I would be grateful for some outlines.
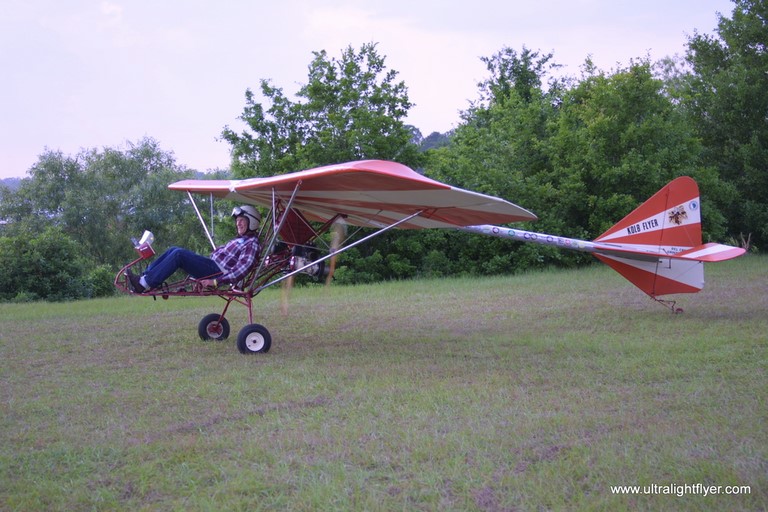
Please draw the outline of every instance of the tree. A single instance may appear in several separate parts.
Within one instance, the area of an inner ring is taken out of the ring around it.
[[[699,165],[700,144],[688,122],[665,93],[663,82],[654,77],[650,61],[642,60],[607,75],[601,72],[590,74],[565,95],[548,149],[554,168],[553,183],[556,188],[566,191],[558,203],[570,217],[585,228],[589,237],[598,236],[673,178],[688,174],[712,186],[717,181],[713,173]],[[722,227],[715,208],[708,208],[712,222],[708,227],[715,232]]]
[[[240,119],[246,123],[248,129],[239,134],[227,126],[221,135],[232,145],[233,171],[237,177],[268,176],[339,162],[371,158],[396,160],[415,167],[419,161],[418,148],[412,141],[413,132],[402,122],[411,106],[404,83],[396,81],[398,72],[386,69],[384,57],[378,54],[375,44],[364,44],[357,53],[350,46],[343,51],[340,59],[329,58],[325,51],[314,52],[309,68],[308,82],[300,88],[296,95],[301,101],[293,102],[285,96],[282,89],[275,87],[267,80],[261,80],[261,94],[271,104],[265,108],[250,89],[246,91],[246,105]]]
[[[93,268],[89,258],[83,254],[80,245],[57,228],[49,227],[41,231],[33,232],[27,236],[13,238],[0,236],[0,300],[28,301],[41,299],[52,300],[63,300],[104,295],[106,290],[112,291],[111,273],[105,276],[102,268]]]
[[[558,201],[557,192],[552,186],[553,170],[547,142],[550,136],[550,127],[556,120],[565,85],[563,81],[550,79],[545,90],[544,84],[549,72],[557,68],[552,54],[542,54],[524,47],[521,53],[506,47],[490,58],[483,58],[490,76],[480,83],[479,99],[462,115],[463,123],[455,130],[449,146],[430,151],[427,173],[436,179],[472,190],[506,198],[539,213]],[[518,270],[562,260],[570,256],[548,247],[538,246],[511,246],[508,242],[467,237],[460,242],[461,248],[454,256],[462,269],[472,268],[472,261],[480,262],[478,272],[493,273],[503,269]],[[562,215],[542,216],[535,229],[573,236],[580,234],[569,232],[566,219]]]
[[[421,151],[427,151],[432,149],[436,149],[442,147],[448,146],[451,141],[451,133],[442,134],[438,132],[432,132],[431,134],[421,140],[419,145]]]
[[[496,54],[490,57],[482,57],[481,59],[491,76],[479,84],[481,101],[490,105],[495,104],[502,104],[510,98],[518,98],[525,103],[533,102],[535,93],[542,90],[542,81],[548,73],[561,67],[552,61],[553,57],[552,53],[541,55],[539,51],[532,51],[524,46],[519,54],[513,48],[505,47]],[[550,85],[550,91],[558,89],[558,80],[553,79]]]
[[[558,65],[551,64],[552,54],[542,55],[525,48],[519,55],[514,49],[506,48],[489,58],[482,58],[491,76],[479,84],[480,99],[462,114],[463,124],[455,130],[449,147],[440,155],[438,151],[431,161],[430,172],[434,177],[473,190],[519,200],[524,176],[534,174],[547,167],[547,157],[541,151],[541,141],[547,137],[547,124],[555,113],[561,91],[559,82],[552,82],[548,91],[541,90],[544,74]]]
[[[727,213],[730,229],[734,233],[751,233],[757,245],[768,243],[768,173],[765,166],[768,161],[768,54],[768,4],[762,0],[736,0],[731,19],[719,15],[717,36],[696,33],[689,39],[686,57],[693,70],[681,95],[681,102],[690,115],[704,146],[703,163],[715,168],[723,180],[735,188],[736,193],[722,202],[722,207]]]
[[[146,138],[135,144],[131,144],[124,150],[113,148],[83,150],[75,157],[64,155],[59,151],[45,151],[31,169],[17,191],[3,191],[0,206],[0,218],[8,219],[7,233],[11,236],[23,236],[44,230],[46,226],[57,226],[68,237],[78,244],[82,253],[90,256],[95,264],[121,265],[135,257],[130,241],[131,236],[140,235],[145,228],[153,231],[159,240],[172,240],[179,235],[180,227],[189,225],[191,217],[183,194],[168,190],[167,186],[170,182],[192,176],[190,171],[176,165],[172,153],[163,151],[155,140]]]
[[[567,78],[560,81],[549,80],[547,89],[543,88],[551,56],[525,50],[520,54],[506,49],[487,61],[491,77],[481,83],[481,100],[464,114],[464,123],[456,129],[450,146],[429,152],[428,175],[467,188],[507,198],[535,212],[540,220],[530,229],[590,240],[606,230],[673,178],[684,174],[696,177],[705,193],[720,197],[728,194],[713,169],[700,166],[701,146],[691,126],[665,88],[665,84],[654,76],[650,62],[644,59],[607,74],[598,70],[587,60],[583,77],[579,83]],[[474,241],[466,243],[476,260],[485,263],[483,271],[528,268],[549,264],[569,265],[590,259],[582,254],[529,245],[506,246]],[[724,234],[722,216],[715,205],[707,205],[705,222],[710,236],[718,239]],[[458,258],[465,258],[469,250],[462,248]]]

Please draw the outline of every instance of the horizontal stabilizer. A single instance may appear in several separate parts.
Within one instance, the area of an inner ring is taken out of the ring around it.
[[[674,255],[675,258],[706,262],[715,262],[729,260],[741,256],[747,251],[742,248],[716,243],[707,243],[687,250]]]
[[[686,249],[681,251],[678,247],[677,252],[664,247],[620,244],[593,243],[594,253],[631,259],[647,261],[656,261],[664,257],[668,258],[707,262],[717,262],[732,259],[743,255],[746,251],[742,248],[716,243],[709,243]]]

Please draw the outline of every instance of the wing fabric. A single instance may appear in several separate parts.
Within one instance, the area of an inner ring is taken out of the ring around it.
[[[348,224],[369,227],[385,227],[418,212],[423,213],[400,226],[411,229],[432,228],[446,228],[490,223],[503,224],[537,219],[535,215],[519,206],[502,199],[453,187],[426,177],[399,163],[380,160],[365,160],[322,167],[273,177],[238,180],[187,180],[170,184],[169,189],[214,195],[220,198],[272,208],[273,194],[286,201],[299,185],[293,204],[308,220],[326,222],[341,213]]]

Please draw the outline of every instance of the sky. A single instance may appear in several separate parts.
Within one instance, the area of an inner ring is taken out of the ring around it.
[[[59,150],[72,157],[84,149],[125,148],[147,136],[157,140],[162,150],[173,152],[177,164],[201,171],[228,168],[230,146],[219,137],[225,125],[239,132],[245,127],[238,119],[244,108],[246,89],[258,91],[260,79],[268,79],[290,97],[306,82],[313,51],[327,50],[329,58],[340,58],[343,49],[374,42],[387,67],[405,83],[413,106],[405,122],[418,127],[425,136],[435,131],[443,133],[459,125],[461,111],[478,98],[477,84],[488,76],[480,57],[490,57],[506,47],[551,53],[566,75],[579,76],[581,66],[589,56],[598,68],[608,72],[648,56],[653,62],[667,56],[684,55],[688,38],[695,33],[716,34],[717,12],[731,18],[732,0],[541,0],[537,2],[514,0],[372,0],[0,0],[0,178],[24,176],[46,150]]]

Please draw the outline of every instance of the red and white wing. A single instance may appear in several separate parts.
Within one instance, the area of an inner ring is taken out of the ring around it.
[[[348,224],[369,227],[381,227],[390,225],[415,213],[422,212],[399,227],[415,229],[426,228],[446,228],[484,224],[503,224],[537,219],[535,215],[519,206],[502,199],[450,186],[423,176],[404,165],[395,162],[378,160],[364,160],[322,167],[273,177],[238,180],[187,180],[170,184],[169,189],[199,193],[212,194],[216,197],[271,208],[274,194],[285,200],[298,188],[292,207],[300,210],[307,219],[326,222],[340,213]]]

